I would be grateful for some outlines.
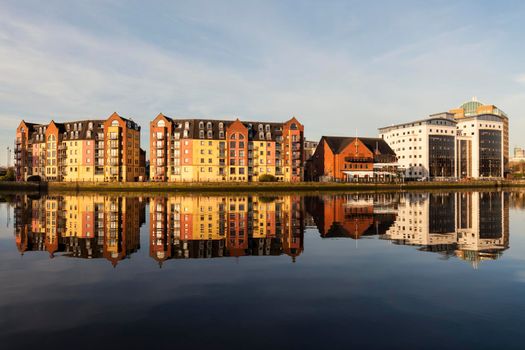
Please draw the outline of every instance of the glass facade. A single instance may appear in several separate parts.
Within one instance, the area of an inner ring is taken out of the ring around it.
[[[458,159],[459,163],[458,165],[459,173],[460,178],[472,177],[472,146],[470,140],[461,140],[457,143],[459,143],[459,155]]]
[[[500,130],[495,130],[481,129],[479,132],[479,173],[480,177],[500,177],[502,172],[502,135]]]
[[[440,135],[429,135],[429,173],[430,177],[455,177],[455,140],[454,136]]]

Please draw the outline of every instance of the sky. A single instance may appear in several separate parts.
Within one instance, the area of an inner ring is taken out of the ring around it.
[[[261,1],[242,0],[214,1],[47,1],[1,0],[0,6],[0,164],[6,164],[6,147],[13,146],[15,131],[21,119],[38,123],[96,118],[105,120],[113,111],[142,125],[142,146],[148,149],[149,123],[159,112],[174,117],[216,118],[273,121],[283,121],[295,116],[304,124],[307,139],[318,140],[322,135],[377,136],[379,127],[422,118],[457,107],[474,96],[486,104],[495,104],[510,116],[510,146],[524,145],[525,112],[521,105],[525,102],[525,2],[521,1]]]

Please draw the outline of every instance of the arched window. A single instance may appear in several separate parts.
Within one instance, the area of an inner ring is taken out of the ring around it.
[[[243,134],[239,134],[239,138],[240,140],[244,140],[245,138]]]
[[[268,123],[265,127],[265,131],[268,132],[270,132],[270,126]]]
[[[259,134],[259,139],[263,140],[264,138],[264,133],[262,130]]]
[[[219,124],[219,129],[223,130],[222,129],[224,128],[224,124],[225,123],[221,122]]]
[[[267,140],[271,140],[271,133],[269,132],[266,133],[266,138]]]
[[[212,123],[211,122],[207,122],[207,129],[210,130],[212,129]]]
[[[111,124],[111,126],[119,126],[119,124],[118,120],[113,120]]]
[[[263,131],[263,125],[261,124],[258,125],[258,130],[261,131]]]
[[[93,128],[93,122],[89,122],[88,124],[88,128],[91,129]]]
[[[298,129],[296,123],[292,123],[291,125],[291,129],[293,130],[297,130]]]
[[[189,123],[187,120],[184,125],[185,130],[186,129],[189,129]]]
[[[163,120],[159,120],[157,124],[158,127],[165,127],[165,121]]]
[[[200,130],[199,133],[199,138],[202,138],[200,139],[204,138],[204,130]]]
[[[202,122],[199,122],[199,129],[203,129],[204,127],[204,122],[200,121]]]
[[[234,140],[235,138],[236,140],[236,134],[232,134],[230,137],[230,139]]]

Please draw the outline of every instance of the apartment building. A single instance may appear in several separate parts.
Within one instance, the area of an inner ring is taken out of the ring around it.
[[[406,179],[460,178],[498,178],[504,175],[503,119],[495,114],[484,114],[455,119],[454,114],[445,112],[431,115],[426,119],[379,128],[380,137],[386,141],[398,156],[398,163],[406,170],[404,175]]]
[[[357,181],[361,180],[370,181],[375,181],[393,179],[397,177],[397,158],[395,153],[385,140],[378,138],[348,137],[343,137],[323,136],[320,141],[312,157],[307,161],[306,180],[311,181]]]
[[[175,119],[159,114],[150,124],[150,180],[155,181],[194,182],[216,182],[229,181],[253,182],[258,181],[261,175],[272,175],[279,181],[287,181],[292,182],[301,181],[303,177],[304,147],[304,128],[295,117],[283,123],[275,123],[235,120]]]
[[[303,245],[304,223],[301,198],[297,196],[284,196],[272,198],[253,196],[236,196],[190,197],[182,196],[178,197],[152,197],[150,204],[150,256],[161,264],[165,261],[171,259],[235,257],[250,255],[265,256],[286,254],[294,259],[302,253]]]
[[[145,157],[141,158],[140,139],[140,126],[132,121],[114,113],[105,120],[85,120],[60,123],[52,121],[48,124],[39,124],[22,121],[17,128],[15,144],[15,171],[17,181],[26,181],[32,178],[38,178],[45,181],[138,181],[144,179],[145,173]]]

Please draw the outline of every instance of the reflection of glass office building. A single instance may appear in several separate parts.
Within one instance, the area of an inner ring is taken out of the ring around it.
[[[373,195],[346,195],[314,197],[305,197],[305,206],[322,238],[351,237],[349,238],[358,239],[364,236],[383,235],[390,226],[395,221],[398,196],[394,194],[375,194]]]
[[[177,197],[153,197],[150,203],[150,256],[161,263],[167,259],[190,258],[208,258],[251,255],[276,255],[287,254],[294,259],[303,251],[303,240],[304,222],[301,196],[291,196],[268,197],[262,196],[219,196],[201,197],[179,196]]]
[[[106,258],[114,265],[138,250],[140,239],[139,229],[145,218],[145,203],[141,198],[98,196],[86,196],[67,195],[63,196],[47,196],[40,199],[32,199],[26,196],[18,198],[15,207],[15,236],[18,249],[22,254],[28,251],[48,251],[51,257],[57,254],[64,256],[82,258]]]
[[[462,259],[471,261],[475,267],[480,260],[495,259],[507,248],[509,243],[508,210],[508,196],[501,192],[460,192],[449,194],[408,194],[400,201],[397,220],[383,237],[398,244],[422,246],[422,250],[440,252],[447,255],[454,255]]]

